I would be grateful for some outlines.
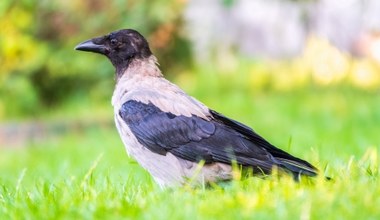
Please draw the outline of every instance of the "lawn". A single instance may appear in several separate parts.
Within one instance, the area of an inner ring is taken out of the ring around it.
[[[326,175],[332,177],[333,181],[327,181],[322,177],[296,183],[286,177],[281,178],[273,177],[264,180],[254,177],[243,180],[237,180],[223,186],[171,189],[161,190],[141,167],[126,155],[122,144],[115,129],[95,127],[81,132],[69,132],[62,136],[50,138],[42,142],[28,144],[25,148],[0,148],[0,219],[179,219],[380,219],[379,151],[380,147],[380,96],[378,92],[368,92],[344,86],[326,87],[310,87],[288,91],[257,91],[239,87],[238,83],[202,84],[187,88],[183,81],[178,81],[188,91],[213,108],[252,127],[273,144],[313,163]],[[201,77],[195,80],[206,80]]]

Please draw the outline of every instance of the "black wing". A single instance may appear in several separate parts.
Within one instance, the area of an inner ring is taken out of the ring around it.
[[[315,168],[305,161],[294,157],[270,144],[248,127],[236,121],[229,119],[222,115],[214,111],[210,111],[213,118],[208,121],[202,118],[195,116],[188,117],[184,116],[178,116],[161,110],[157,107],[150,103],[146,104],[138,101],[130,100],[123,104],[119,113],[121,117],[129,127],[140,143],[152,151],[156,153],[164,155],[169,152],[181,158],[191,161],[197,162],[203,160],[207,163],[220,162],[229,164],[234,160],[243,166],[251,167],[256,171],[269,173],[274,165],[286,168],[296,174],[302,173],[310,175],[316,175]]]
[[[219,113],[212,110],[209,111],[216,120],[220,121],[224,124],[244,135],[244,137],[249,139],[257,146],[265,149],[277,160],[281,163],[280,166],[288,169],[296,174],[302,173],[308,175],[313,176],[317,175],[318,169],[308,162],[299,158],[295,157],[284,151],[274,146],[252,130],[251,128],[241,123],[234,120],[230,119]]]

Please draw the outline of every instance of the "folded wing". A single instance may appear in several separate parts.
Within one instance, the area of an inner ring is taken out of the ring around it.
[[[135,100],[129,100],[122,105],[119,114],[141,144],[153,152],[163,155],[169,152],[180,158],[195,162],[203,160],[206,164],[216,162],[220,162],[228,164],[234,161],[245,167],[250,167],[256,172],[270,173],[274,165],[292,172],[296,176],[303,174],[312,176],[316,175],[317,171],[312,165],[305,161],[295,157],[275,147],[268,142],[248,127],[236,121],[230,119],[214,111],[210,110],[210,115],[209,120],[204,119],[194,115],[190,117],[178,115],[163,111],[151,103],[146,104]]]

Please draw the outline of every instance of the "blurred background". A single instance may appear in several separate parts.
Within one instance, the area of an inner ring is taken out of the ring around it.
[[[339,154],[344,159],[357,154],[363,154],[367,148],[379,149],[380,97],[380,0],[200,0],[85,0],[81,1],[67,0],[42,1],[28,0],[1,0],[0,8],[0,149],[10,148],[59,146],[79,150],[85,148],[83,155],[90,151],[97,152],[87,160],[93,160],[98,152],[107,151],[105,147],[123,150],[113,124],[113,111],[110,102],[114,86],[114,69],[108,60],[97,55],[73,51],[75,45],[90,38],[124,28],[135,28],[147,38],[164,74],[186,91],[211,107],[252,126],[265,137],[284,148],[292,146],[293,151],[312,159],[317,154],[326,161]],[[91,149],[95,145],[100,148]]]

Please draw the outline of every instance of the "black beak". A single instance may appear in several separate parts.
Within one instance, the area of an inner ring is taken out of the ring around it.
[[[100,44],[95,44],[92,39],[83,42],[77,45],[74,49],[76,50],[92,52],[97,53],[104,54],[108,53],[108,50],[104,45]]]

